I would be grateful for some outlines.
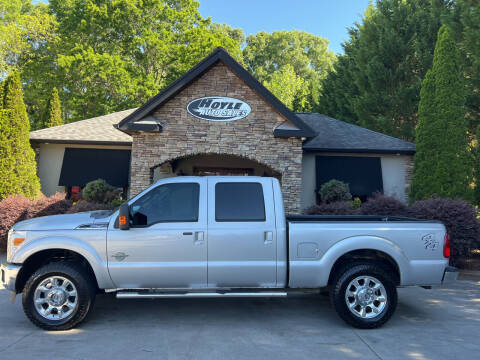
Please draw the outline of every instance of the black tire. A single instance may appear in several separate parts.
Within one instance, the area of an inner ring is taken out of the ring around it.
[[[396,309],[397,303],[397,292],[395,282],[391,275],[389,275],[390,270],[378,264],[370,263],[364,263],[362,264],[354,264],[340,269],[334,277],[330,293],[330,298],[332,305],[340,317],[347,323],[357,328],[366,329],[376,328],[381,326],[390,319]],[[386,292],[387,298],[386,304],[382,311],[376,316],[369,318],[362,318],[354,314],[347,305],[346,296],[347,287],[351,281],[360,276],[369,276],[378,279],[382,284]]]
[[[45,330],[55,331],[71,329],[83,321],[93,307],[96,293],[96,288],[94,284],[94,280],[83,267],[75,263],[63,262],[53,262],[42,267],[35,272],[29,279],[24,287],[22,299],[23,308],[26,315],[35,325]],[[75,285],[77,292],[77,306],[69,316],[61,320],[53,320],[43,317],[36,309],[34,303],[34,294],[37,287],[43,280],[52,276],[61,276],[69,280]]]

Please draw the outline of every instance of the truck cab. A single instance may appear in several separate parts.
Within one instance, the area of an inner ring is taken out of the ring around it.
[[[286,226],[278,180],[271,178],[249,177],[180,177],[175,179],[164,179],[128,202],[128,232],[119,226],[117,216],[112,216],[109,223],[107,237],[108,269],[116,288],[221,288],[228,287],[261,288],[284,287],[286,279]]]

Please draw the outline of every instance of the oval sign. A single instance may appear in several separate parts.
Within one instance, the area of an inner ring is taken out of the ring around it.
[[[234,121],[247,117],[251,111],[251,107],[244,101],[238,99],[227,97],[215,96],[213,97],[205,97],[196,99],[190,102],[187,106],[188,113],[200,119],[212,121]]]

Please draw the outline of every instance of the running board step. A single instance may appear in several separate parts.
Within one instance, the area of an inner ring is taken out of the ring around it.
[[[228,297],[286,297],[288,292],[265,292],[260,292],[187,292],[183,293],[163,292],[165,293],[157,292],[117,292],[116,297],[121,299],[144,298],[205,298]]]

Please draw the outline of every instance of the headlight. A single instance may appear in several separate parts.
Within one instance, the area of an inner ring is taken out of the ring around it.
[[[8,233],[7,254],[7,261],[11,261],[12,258],[15,253],[21,245],[26,239],[26,235],[27,235],[25,231],[16,231],[11,229]]]

